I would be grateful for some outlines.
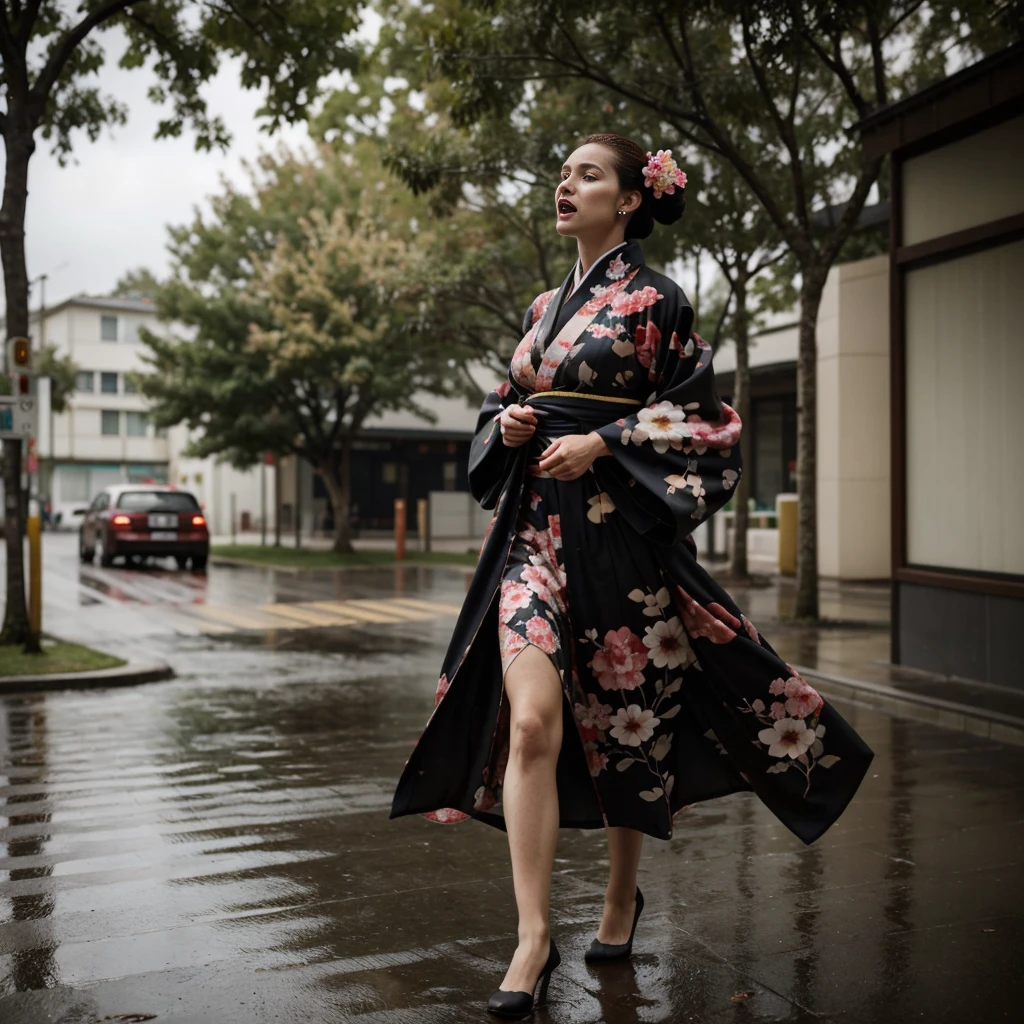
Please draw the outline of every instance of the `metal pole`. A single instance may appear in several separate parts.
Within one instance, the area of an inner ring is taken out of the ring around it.
[[[273,457],[274,485],[274,512],[275,516],[274,529],[274,547],[280,547],[282,538],[281,509],[282,503],[281,468],[281,457],[276,453]]]
[[[233,491],[230,496],[230,520],[231,542],[233,546],[236,544],[236,495]]]
[[[267,519],[266,482],[266,464],[265,459],[261,465],[260,497],[261,503],[261,546],[266,546],[267,538],[266,517]]]
[[[29,622],[31,632],[37,636],[41,633],[42,607],[41,536],[40,508],[38,500],[30,500],[29,505],[29,513],[27,521],[29,584]]]
[[[300,547],[301,543],[302,489],[301,481],[302,477],[302,463],[300,458],[296,455],[293,456],[294,462],[295,483],[294,498],[295,517],[294,521],[295,543],[296,550]]]
[[[406,503],[403,498],[394,499],[395,535],[395,561],[404,560],[406,552]]]

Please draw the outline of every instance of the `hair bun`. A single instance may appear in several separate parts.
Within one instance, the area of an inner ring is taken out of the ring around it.
[[[668,225],[677,222],[682,216],[686,206],[685,189],[677,187],[673,193],[664,193],[651,203],[651,210],[654,220],[662,224]]]

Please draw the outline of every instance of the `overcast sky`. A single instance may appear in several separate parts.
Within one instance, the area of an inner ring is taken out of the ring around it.
[[[177,139],[154,140],[159,111],[145,96],[155,78],[146,71],[122,71],[116,66],[124,41],[115,31],[98,36],[111,55],[98,77],[99,88],[115,95],[129,108],[128,124],[107,131],[93,144],[80,132],[75,138],[74,161],[62,169],[40,137],[30,166],[26,250],[30,279],[47,273],[46,298],[48,306],[77,293],[107,293],[126,270],[145,265],[161,275],[168,269],[166,225],[191,221],[193,208],[219,189],[221,176],[241,184],[245,180],[242,162],[281,142],[297,147],[309,139],[303,127],[290,127],[272,136],[260,131],[255,116],[262,95],[241,89],[236,65],[227,63],[205,92],[211,112],[222,117],[234,137],[228,152],[196,152],[192,133]],[[38,307],[38,287],[31,292],[32,307]],[[368,22],[366,35],[374,30]]]

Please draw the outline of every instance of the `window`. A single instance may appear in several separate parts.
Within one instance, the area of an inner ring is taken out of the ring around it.
[[[110,394],[118,394],[118,374],[115,372],[101,372],[101,393]]]
[[[118,320],[116,316],[110,315],[102,315],[100,319],[100,332],[101,340],[106,341],[112,341],[116,342],[118,339]]]
[[[76,380],[75,389],[80,392],[93,392],[94,388],[94,374],[90,371],[79,371],[76,376]]]
[[[124,394],[137,394],[137,386],[134,377],[130,374],[125,374],[123,384]]]
[[[101,410],[101,434],[105,436],[119,436],[120,432],[120,412],[115,410]]]
[[[181,491],[123,491],[117,499],[117,507],[137,512],[166,511],[200,511],[200,506],[192,493]]]
[[[138,437],[146,437],[148,421],[146,414],[134,411],[128,411],[126,414],[126,432],[127,436]]]
[[[166,438],[168,435],[168,428],[164,426],[156,426],[154,432],[154,436],[157,438]]]

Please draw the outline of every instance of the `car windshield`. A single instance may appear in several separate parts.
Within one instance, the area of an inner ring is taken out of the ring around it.
[[[137,512],[147,512],[162,511],[175,512],[198,511],[200,507],[193,495],[185,492],[165,492],[140,490],[123,492],[119,495],[116,507]]]

